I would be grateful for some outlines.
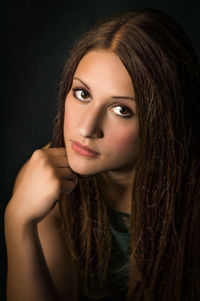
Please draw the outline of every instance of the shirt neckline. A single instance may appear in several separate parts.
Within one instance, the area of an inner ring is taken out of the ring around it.
[[[126,233],[130,231],[130,220],[131,214],[130,214],[116,210],[108,206],[107,205],[107,210],[110,222],[110,225],[112,225],[113,229],[119,233],[123,233],[122,234]]]
[[[131,216],[131,214],[127,213],[114,209],[109,206],[107,206],[108,208],[108,210],[112,211],[117,214],[122,215],[123,215],[130,218]]]

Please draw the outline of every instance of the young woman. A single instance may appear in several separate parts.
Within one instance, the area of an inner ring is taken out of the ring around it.
[[[200,221],[199,206],[200,202],[199,127],[200,70],[198,61],[190,42],[176,22],[162,12],[151,10],[145,10],[120,14],[101,20],[77,42],[64,69],[60,92],[60,101],[50,148],[37,149],[21,170],[16,180],[12,197],[5,212],[5,226],[8,260],[8,271],[7,288],[8,300],[35,300],[39,301],[54,300],[157,300],[167,301],[198,300],[200,296],[200,244],[199,239]]]

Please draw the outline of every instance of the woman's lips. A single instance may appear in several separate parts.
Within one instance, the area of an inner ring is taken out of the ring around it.
[[[74,151],[81,155],[89,157],[95,157],[99,156],[99,153],[98,153],[90,148],[91,147],[85,146],[83,145],[78,142],[74,141],[72,141],[72,147]]]

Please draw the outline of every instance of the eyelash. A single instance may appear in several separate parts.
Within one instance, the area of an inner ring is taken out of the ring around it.
[[[74,97],[81,102],[85,102],[85,100],[82,100],[76,96],[76,92],[78,91],[82,91],[90,96],[90,94],[86,89],[79,87],[75,87],[77,88],[72,88],[73,94]],[[128,118],[132,117],[134,113],[126,106],[122,105],[118,105],[114,107],[119,107],[124,108],[128,110],[130,115],[128,116],[118,115],[116,112],[115,114],[120,117],[123,118]],[[86,100],[87,102],[87,99]]]

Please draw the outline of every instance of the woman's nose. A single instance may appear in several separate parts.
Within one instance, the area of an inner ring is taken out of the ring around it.
[[[97,109],[91,108],[86,109],[81,117],[79,124],[79,132],[82,137],[89,138],[102,138],[103,136],[103,131],[102,127],[103,123],[103,117],[101,112]]]

